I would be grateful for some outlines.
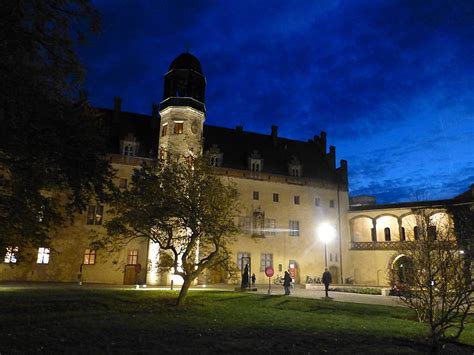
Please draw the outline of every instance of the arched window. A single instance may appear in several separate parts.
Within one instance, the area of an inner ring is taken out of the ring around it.
[[[391,228],[387,227],[384,229],[385,241],[391,241],[391,234],[390,229]]]
[[[437,239],[437,233],[436,226],[429,226],[427,231],[428,233],[428,238],[433,241]]]
[[[373,242],[377,242],[376,228],[375,230],[375,228],[371,228],[371,239]]]
[[[418,226],[415,226],[414,229],[414,240],[419,240],[419,230]]]
[[[406,240],[406,236],[405,229],[403,226],[401,229],[400,241],[404,241]]]

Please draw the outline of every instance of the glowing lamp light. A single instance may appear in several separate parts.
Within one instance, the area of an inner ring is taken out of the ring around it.
[[[335,238],[336,234],[335,228],[331,225],[327,223],[324,223],[319,226],[318,230],[319,238],[322,242],[326,244],[330,242]]]

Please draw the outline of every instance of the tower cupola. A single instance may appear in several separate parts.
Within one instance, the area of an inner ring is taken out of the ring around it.
[[[206,81],[202,71],[201,65],[198,59],[193,55],[189,53],[182,53],[171,62],[169,70],[165,75],[164,82],[164,91],[163,100],[160,104],[160,111],[170,106],[188,106],[205,113],[205,106],[204,102]]]

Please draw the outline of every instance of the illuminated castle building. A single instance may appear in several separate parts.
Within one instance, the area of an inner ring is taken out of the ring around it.
[[[145,160],[163,159],[168,153],[194,157],[206,151],[217,174],[231,179],[239,190],[242,207],[239,218],[241,233],[230,247],[238,266],[250,258],[251,270],[263,283],[265,266],[273,265],[276,275],[291,267],[296,283],[305,283],[306,277],[320,276],[327,264],[335,283],[351,282],[367,285],[388,285],[387,272],[398,261],[394,251],[394,243],[416,237],[412,225],[414,207],[434,207],[433,218],[450,219],[445,207],[459,200],[387,205],[377,205],[369,201],[358,206],[349,204],[347,163],[344,159],[337,163],[335,146],[327,146],[326,132],[311,137],[305,142],[280,137],[277,126],[269,127],[269,135],[247,132],[240,126],[232,129],[205,125],[205,77],[198,59],[189,53],[183,53],[173,61],[164,77],[164,96],[159,106],[153,104],[151,115],[122,112],[120,98],[115,99],[114,109],[101,109],[109,129],[107,157],[117,171],[117,183],[120,188],[126,189],[134,170]],[[81,271],[82,282],[124,284],[170,284],[173,275],[157,273],[154,266],[157,249],[146,241],[133,241],[119,253],[90,248],[90,233],[106,233],[102,223],[108,218],[104,205],[90,205],[86,214],[76,216],[75,223],[52,236],[52,245],[41,245],[34,252],[38,257],[30,264],[10,266],[15,261],[13,253],[7,253],[4,262],[0,267],[0,280],[64,281],[74,282]],[[222,274],[210,270],[197,281],[208,283],[228,282]],[[459,198],[472,202],[474,191],[471,187],[470,194]],[[330,233],[334,238],[323,241]]]

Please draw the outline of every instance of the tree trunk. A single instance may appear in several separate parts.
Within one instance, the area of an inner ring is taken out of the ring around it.
[[[182,306],[183,305],[188,292],[188,290],[193,280],[193,279],[189,277],[185,277],[187,278],[184,278],[184,282],[183,284],[177,300],[177,304],[176,304],[178,308]]]

